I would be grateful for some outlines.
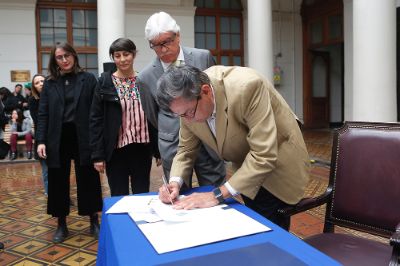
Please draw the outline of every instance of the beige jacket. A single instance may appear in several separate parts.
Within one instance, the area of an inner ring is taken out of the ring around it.
[[[239,67],[214,66],[205,71],[209,76],[214,91],[216,106],[216,139],[213,135],[207,123],[186,123],[181,119],[180,141],[177,154],[174,159],[171,171],[171,176],[180,176],[186,180],[191,171],[195,157],[201,141],[216,151],[223,160],[232,162],[235,172],[229,180],[230,185],[241,194],[253,199],[261,186],[283,201],[289,204],[295,204],[302,198],[309,178],[309,159],[307,150],[300,130],[295,119],[295,115],[283,98],[268,81],[255,71],[249,68]]]

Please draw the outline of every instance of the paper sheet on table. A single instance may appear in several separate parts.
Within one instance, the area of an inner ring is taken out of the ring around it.
[[[158,196],[156,195],[150,195],[148,196],[126,196],[122,198],[106,211],[106,214],[121,213],[128,213],[134,211],[147,211],[149,210],[149,206],[153,200],[158,200]]]
[[[187,221],[174,222],[162,221],[154,223],[150,223],[138,224],[138,226],[158,253],[160,254],[172,251],[220,241],[262,232],[270,231],[271,229],[246,215],[236,210],[225,205],[219,205],[211,208],[197,209],[188,211],[184,216]]]
[[[135,221],[143,221],[151,223],[163,220],[154,211],[151,207],[151,204],[159,200],[157,195],[153,195],[151,196],[127,196],[122,198],[109,209],[106,213],[107,214],[124,213],[128,213],[131,218]]]
[[[187,221],[186,215],[187,211],[175,210],[169,204],[165,204],[160,201],[157,195],[150,196],[128,196],[124,197],[114,204],[105,214],[128,213],[131,218],[136,222],[140,221],[144,221],[150,223],[156,222],[162,220],[172,222],[176,222]]]

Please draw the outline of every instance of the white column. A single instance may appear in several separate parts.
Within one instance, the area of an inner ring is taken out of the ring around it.
[[[354,120],[353,117],[353,63],[353,0],[343,0],[344,8],[343,15],[343,19],[344,27],[343,25],[344,33],[344,69],[345,73],[344,78],[344,121],[350,121]]]
[[[365,121],[377,121],[390,122],[397,121],[396,82],[396,4],[395,0],[376,1],[377,0],[354,0],[353,3],[353,76],[353,115],[352,120]]]
[[[125,37],[125,0],[97,0],[97,10],[98,32],[98,65],[99,73],[103,72],[103,63],[112,61],[109,55],[109,48],[112,42],[118,38]]]
[[[273,52],[272,29],[272,15],[271,0],[251,0],[247,1],[248,9],[248,45],[249,63],[249,67],[254,68],[262,74],[272,82],[273,74]]]

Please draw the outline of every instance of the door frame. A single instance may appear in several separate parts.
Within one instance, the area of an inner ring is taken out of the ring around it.
[[[312,79],[311,81],[312,73],[312,57],[310,51],[325,47],[334,44],[343,44],[343,20],[342,23],[342,34],[337,38],[333,39],[329,39],[329,22],[328,20],[330,16],[339,15],[343,16],[343,0],[315,0],[313,4],[307,5],[304,0],[301,6],[301,8],[303,35],[303,109],[304,127],[309,128],[313,127],[312,104]],[[317,21],[321,21],[323,26],[322,29],[322,40],[318,43],[311,43],[311,24]],[[342,104],[342,109],[344,108]]]

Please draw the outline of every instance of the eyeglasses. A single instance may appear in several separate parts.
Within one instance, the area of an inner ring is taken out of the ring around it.
[[[198,104],[200,97],[197,97],[196,102],[195,108],[192,109],[185,112],[186,113],[180,114],[174,114],[174,116],[184,118],[190,118],[190,119],[195,117],[198,105]]]
[[[161,50],[163,48],[169,49],[169,48],[175,40],[176,38],[176,33],[174,33],[174,35],[170,38],[163,42],[159,44],[154,44],[150,42],[149,43],[150,48],[154,50]]]
[[[61,62],[62,61],[65,59],[66,60],[68,60],[71,56],[71,54],[67,53],[63,55],[59,55],[55,57],[56,60]]]

